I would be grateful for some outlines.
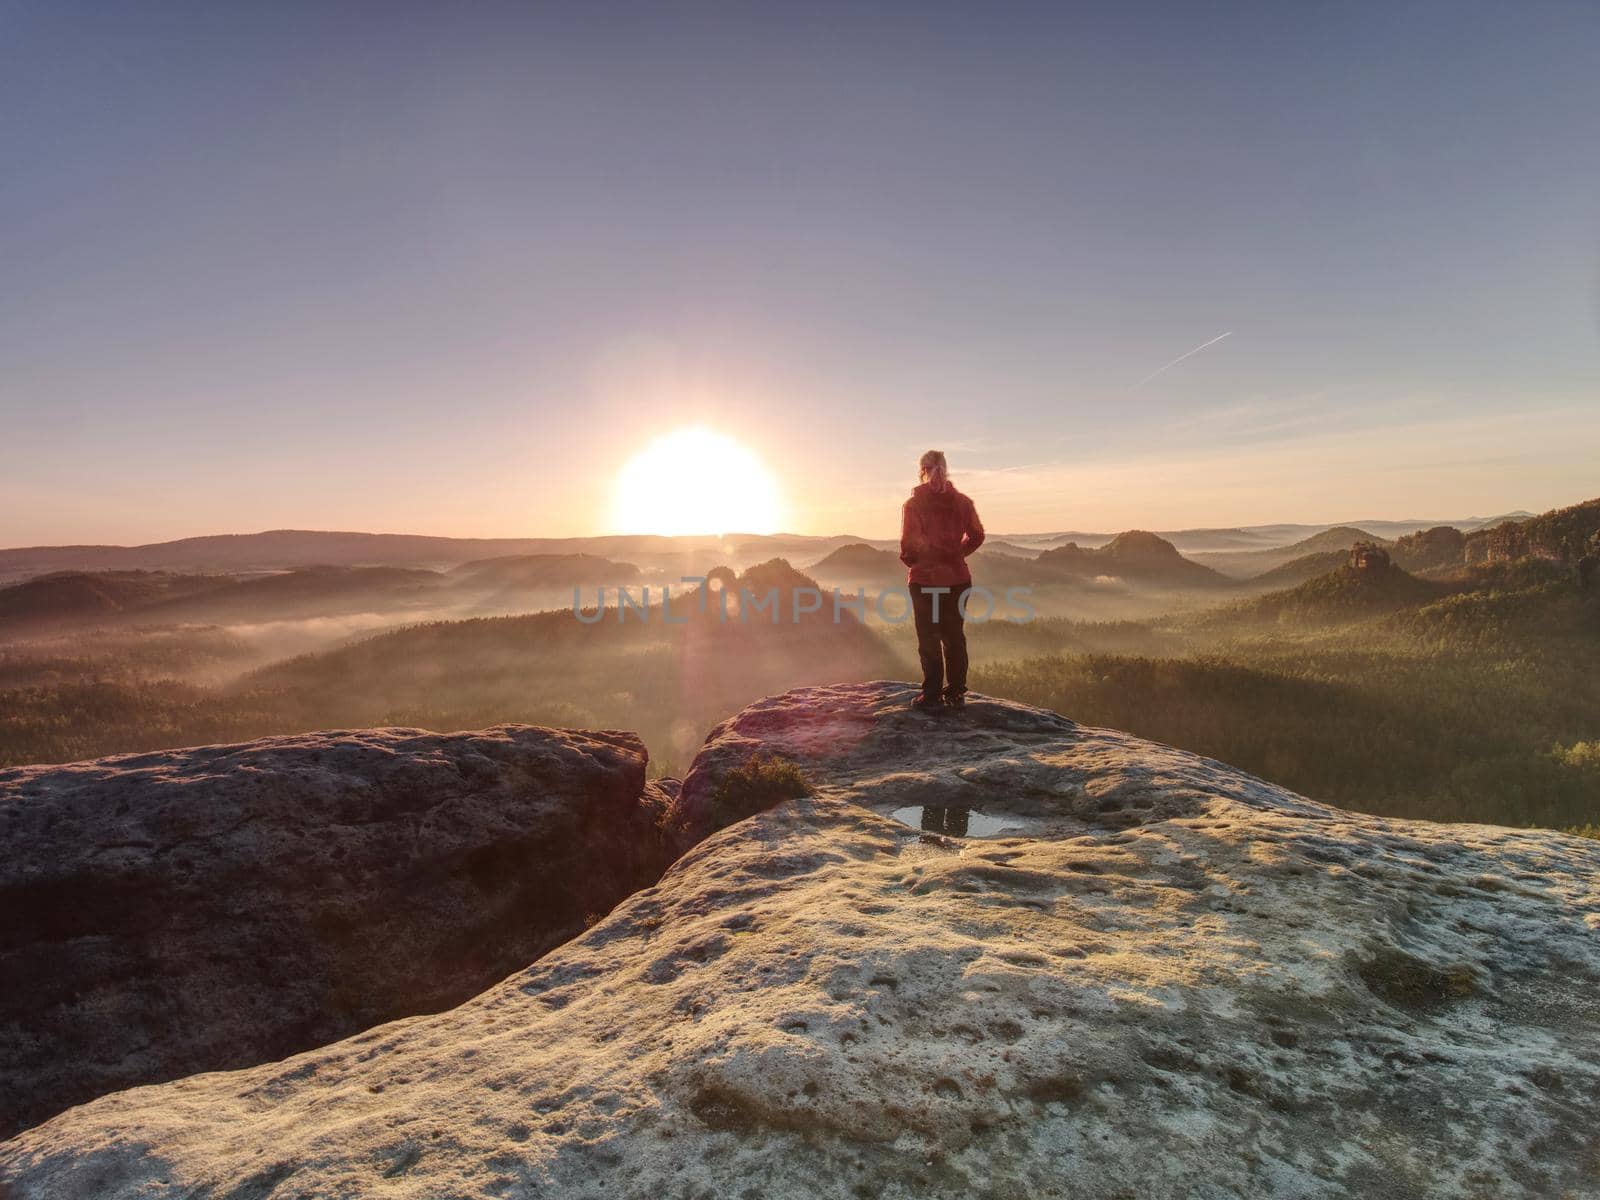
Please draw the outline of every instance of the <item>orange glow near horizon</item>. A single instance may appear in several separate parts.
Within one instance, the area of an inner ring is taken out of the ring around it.
[[[728,436],[706,428],[683,428],[658,438],[626,462],[616,480],[613,522],[616,532],[675,535],[738,532],[765,534],[778,532],[782,515],[781,496],[774,475],[756,454]]]

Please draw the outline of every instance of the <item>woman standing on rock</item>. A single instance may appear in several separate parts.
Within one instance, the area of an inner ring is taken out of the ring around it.
[[[965,599],[973,581],[966,560],[982,543],[985,535],[972,500],[957,490],[949,479],[945,453],[930,449],[920,459],[920,482],[903,507],[900,559],[906,564],[923,678],[921,694],[913,706],[925,709],[962,708],[966,689],[968,658],[963,623]]]

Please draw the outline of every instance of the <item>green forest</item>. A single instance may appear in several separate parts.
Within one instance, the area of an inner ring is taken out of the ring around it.
[[[1265,628],[1251,620],[1205,621],[1185,629],[1151,627],[1151,648],[1126,647],[1130,630],[1107,630],[1116,648],[1100,647],[1096,628],[1068,630],[1078,649],[1021,657],[985,658],[973,676],[976,689],[1057,710],[1085,723],[1120,728],[1225,761],[1318,799],[1352,809],[1408,817],[1580,829],[1600,821],[1600,605],[1560,576],[1506,588],[1495,584],[1365,618],[1318,623],[1305,614]]]

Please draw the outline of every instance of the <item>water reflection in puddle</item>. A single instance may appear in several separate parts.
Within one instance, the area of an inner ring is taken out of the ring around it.
[[[901,823],[927,832],[956,837],[989,837],[1017,827],[1019,823],[1017,818],[1002,814],[989,814],[962,807],[938,806],[910,806],[894,810],[890,816]]]

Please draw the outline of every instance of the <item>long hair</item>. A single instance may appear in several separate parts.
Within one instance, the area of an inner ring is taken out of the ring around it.
[[[946,458],[941,450],[929,450],[922,455],[919,464],[921,480],[930,485],[936,491],[947,491],[953,486],[948,476],[948,468]]]

